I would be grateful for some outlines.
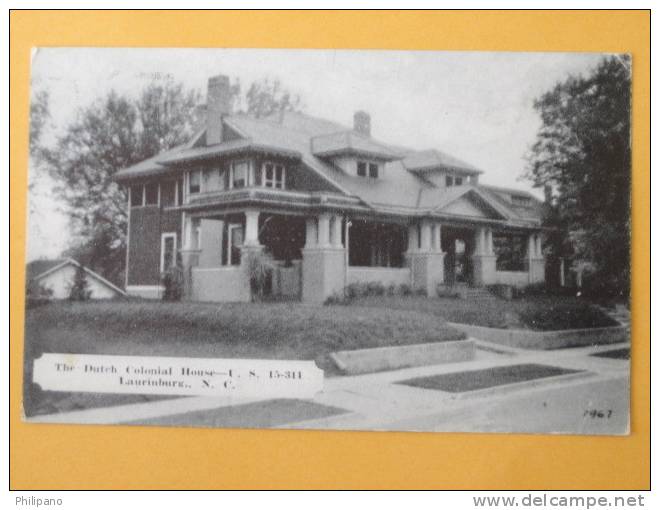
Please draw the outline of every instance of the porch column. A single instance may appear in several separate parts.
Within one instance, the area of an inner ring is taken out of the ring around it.
[[[407,251],[410,253],[418,251],[419,242],[418,237],[418,227],[416,223],[408,226],[408,247]]]
[[[441,250],[441,234],[440,225],[424,218],[421,223],[420,229],[417,224],[410,225],[408,229],[408,250],[406,254],[406,260],[411,273],[411,284],[414,290],[421,290],[429,297],[436,296],[438,286],[444,282],[444,254]]]
[[[441,237],[441,224],[436,222],[433,226],[433,248],[432,246],[433,251],[440,253],[442,252]]]
[[[495,257],[493,253],[492,244],[492,229],[482,226],[477,228],[475,235],[475,252],[472,257],[473,269],[473,281],[475,285],[480,286],[496,283],[496,276]]]
[[[330,295],[341,295],[346,284],[345,250],[341,242],[342,216],[323,213],[316,218],[308,218],[306,225],[306,243],[303,251],[302,274],[302,301],[321,303]]]
[[[537,283],[541,283],[545,281],[545,261],[542,252],[542,245],[540,233],[530,233],[528,247],[528,262],[529,266],[528,271],[528,280],[530,284]]]
[[[318,247],[330,247],[330,227],[331,215],[325,213],[318,216]]]
[[[315,247],[318,243],[317,222],[317,218],[311,217],[306,219],[306,233],[305,246],[306,248]]]
[[[258,225],[259,215],[259,211],[255,210],[245,210],[245,235],[244,244],[247,246],[259,246],[259,241],[258,236],[259,230]]]
[[[339,248],[343,248],[342,239],[342,217],[338,215],[334,215],[332,218],[331,227],[331,242],[334,247]]]
[[[193,284],[193,276],[192,274],[193,268],[198,266],[201,250],[192,244],[193,238],[193,218],[185,214],[184,221],[184,239],[182,243],[182,249],[180,250],[183,273],[183,294],[186,299],[195,299],[196,293]]]
[[[421,249],[423,252],[427,252],[431,251],[432,243],[432,223],[428,220],[423,220],[421,227]]]

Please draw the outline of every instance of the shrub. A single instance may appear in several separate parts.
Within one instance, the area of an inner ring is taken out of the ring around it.
[[[85,270],[82,265],[77,265],[74,280],[69,290],[69,300],[74,301],[88,301],[91,296],[91,290],[88,289],[88,284]]]
[[[385,289],[384,285],[380,282],[370,282],[366,284],[366,296],[383,296],[385,293]]]
[[[461,297],[460,292],[451,287],[449,287],[443,284],[438,284],[436,289],[437,297],[446,298],[457,299]]]
[[[523,310],[519,314],[520,320],[529,327],[536,330],[576,329],[585,328],[616,326],[618,323],[600,310],[587,304],[580,305],[572,304],[555,304],[547,306],[531,306]]]
[[[35,281],[29,281],[26,288],[26,304],[27,308],[30,308],[48,303],[52,298],[53,293],[52,289],[45,286]]]
[[[183,270],[180,264],[172,267],[161,275],[161,282],[164,288],[163,299],[165,301],[180,301],[183,296],[183,289],[184,285]]]
[[[413,294],[412,289],[410,285],[408,284],[401,284],[399,287],[399,291],[400,295],[405,296],[409,296]]]
[[[392,283],[390,284],[389,284],[386,291],[388,296],[395,296],[396,294],[396,286]]]
[[[247,268],[250,285],[252,300],[263,298],[274,269],[275,269],[275,264],[270,254],[264,251],[251,251],[248,256]]]

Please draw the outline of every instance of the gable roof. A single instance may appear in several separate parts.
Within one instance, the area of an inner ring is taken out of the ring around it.
[[[277,154],[299,160],[303,165],[326,181],[333,190],[359,199],[369,207],[389,213],[416,214],[436,209],[461,191],[464,186],[441,188],[424,179],[425,172],[444,169],[468,175],[482,173],[475,166],[435,149],[419,151],[382,142],[357,133],[351,129],[334,122],[295,112],[281,112],[260,119],[243,114],[226,116],[222,121],[231,131],[242,137],[211,146],[196,146],[192,143],[174,148],[131,167],[119,171],[116,175],[117,180],[126,180],[173,172],[172,166],[184,162],[205,160],[221,155],[252,151]],[[381,155],[386,162],[382,179],[367,179],[349,174],[334,164],[327,155],[348,150],[360,150]],[[478,184],[469,186],[502,217],[524,222],[539,222],[538,200],[534,198],[534,208],[519,208],[506,199],[506,193]],[[507,190],[511,193],[526,194],[515,190]],[[196,139],[202,139],[203,131]]]
[[[85,273],[104,285],[108,287],[122,295],[127,295],[124,291],[104,278],[99,274],[84,266],[77,261],[71,258],[63,259],[41,259],[33,261],[27,264],[26,275],[28,281],[37,281],[70,265],[77,267],[82,267]]]

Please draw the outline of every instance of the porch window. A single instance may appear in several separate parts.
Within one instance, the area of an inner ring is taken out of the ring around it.
[[[461,186],[463,183],[463,178],[461,177],[456,176],[454,179],[454,185],[457,186]]]
[[[448,175],[445,177],[445,181],[446,187],[450,187],[454,185],[454,179],[452,175]]]
[[[227,251],[229,258],[229,265],[240,265],[241,259],[241,247],[243,244],[244,237],[243,230],[243,226],[239,224],[228,224]]]
[[[369,177],[374,178],[378,178],[379,174],[379,169],[378,164],[374,163],[369,163]]]
[[[161,248],[160,269],[162,273],[176,266],[176,253],[177,233],[163,233],[161,237]]]
[[[521,234],[509,233],[493,233],[493,247],[496,258],[496,271],[527,271],[527,237]]]
[[[230,187],[235,188],[242,188],[248,186],[249,165],[249,161],[238,161],[236,162],[232,162],[231,166],[230,179]]]
[[[190,194],[196,194],[201,192],[201,170],[196,170],[189,173],[189,188],[188,190]]]
[[[271,162],[265,162],[262,167],[262,182],[264,187],[284,189],[285,187],[285,167],[280,164],[275,164]]]
[[[204,170],[203,175],[203,188],[206,192],[219,191],[224,190],[225,186],[224,177],[224,170],[219,167],[211,167]]]

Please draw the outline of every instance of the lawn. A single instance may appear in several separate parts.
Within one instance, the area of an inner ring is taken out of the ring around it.
[[[416,296],[373,296],[353,299],[349,306],[372,307],[382,309],[402,310],[422,312],[440,317],[450,322],[462,323],[497,328],[526,329],[541,331],[615,326],[619,324],[596,307],[575,298],[554,296],[538,296],[517,300],[507,300],[496,298],[474,302],[466,299],[444,298],[428,298]]]
[[[25,360],[26,380],[31,380],[32,361],[43,352],[125,355],[291,359],[315,360],[327,375],[339,375],[328,355],[332,351],[464,339],[463,334],[447,326],[440,316],[413,310],[396,310],[354,306],[311,306],[295,303],[231,304],[173,303],[127,300],[83,303],[57,302],[28,310],[26,315]],[[24,409],[27,416],[99,406],[153,400],[153,396],[130,395],[126,396],[45,392],[30,384],[24,390]]]

